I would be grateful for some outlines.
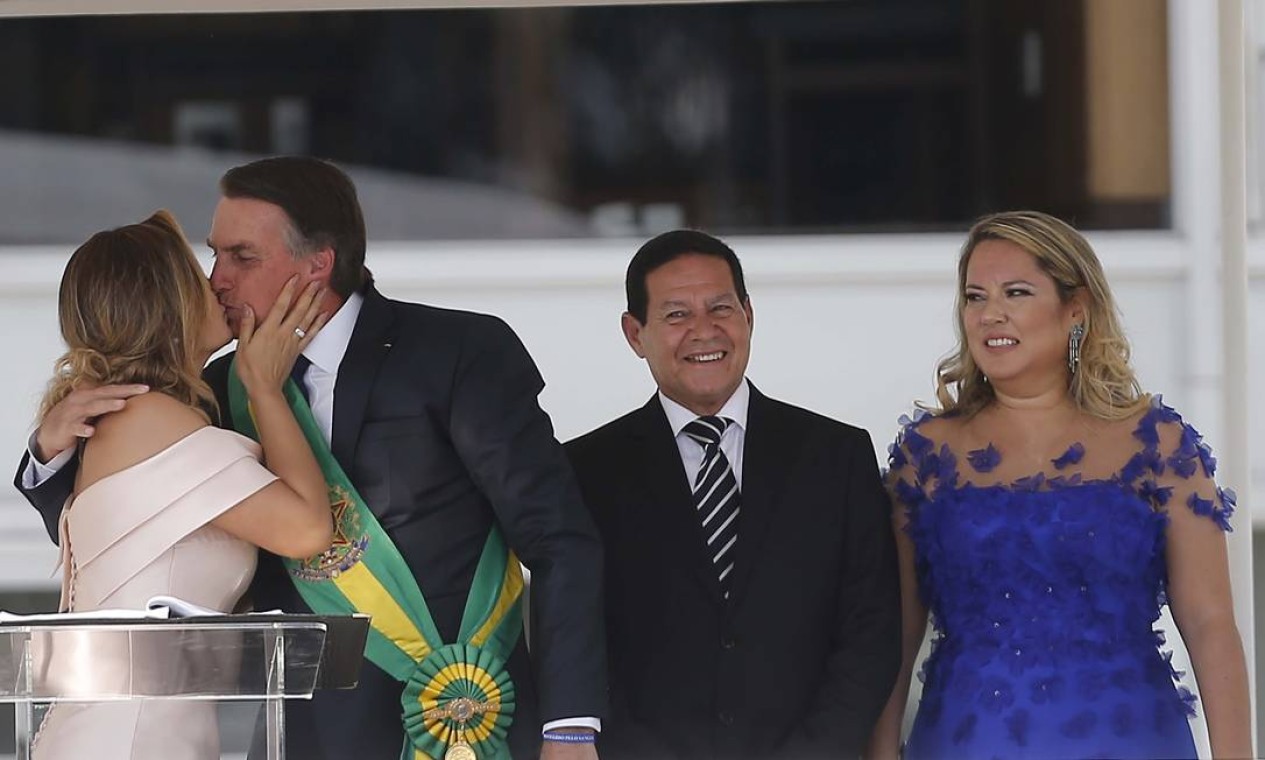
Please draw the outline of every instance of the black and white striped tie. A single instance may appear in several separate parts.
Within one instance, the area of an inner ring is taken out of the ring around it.
[[[687,424],[682,431],[703,448],[702,463],[692,488],[694,501],[703,530],[707,554],[715,569],[723,596],[728,599],[732,580],[740,503],[740,494],[736,478],[731,464],[719,445],[723,432],[732,421],[726,418],[705,415]]]

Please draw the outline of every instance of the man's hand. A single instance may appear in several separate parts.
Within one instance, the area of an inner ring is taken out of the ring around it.
[[[80,389],[73,391],[52,407],[42,421],[35,437],[35,451],[32,452],[41,463],[45,463],[62,452],[75,446],[78,438],[90,438],[95,432],[94,420],[100,416],[123,409],[128,398],[148,392],[149,388],[145,385],[109,385],[96,388]]]
[[[546,740],[543,742],[540,760],[598,760],[596,745],[593,741],[578,743]],[[552,729],[550,733],[582,734],[591,736],[594,732],[590,729]]]

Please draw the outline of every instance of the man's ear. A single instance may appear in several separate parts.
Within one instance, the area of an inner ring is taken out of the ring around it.
[[[318,280],[328,285],[331,276],[336,254],[331,248],[326,247],[303,257],[301,265],[308,280]]]
[[[624,312],[621,317],[621,327],[625,338],[629,345],[639,358],[645,359],[645,354],[642,346],[640,334],[643,326],[630,312]]]
[[[752,304],[749,296],[743,301],[743,308],[746,313],[748,319],[749,331],[753,331],[754,325],[754,314]]]

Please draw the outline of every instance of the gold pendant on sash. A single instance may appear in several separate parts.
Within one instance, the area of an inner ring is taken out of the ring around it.
[[[477,760],[477,756],[470,744],[464,741],[464,739],[460,739],[450,745],[444,755],[444,760]]]
[[[498,705],[490,702],[478,702],[468,697],[460,697],[423,713],[423,719],[427,721],[436,720],[448,720],[456,723],[455,738],[449,745],[443,756],[445,760],[478,760],[478,756],[470,743],[465,740],[467,724],[486,713],[497,709]]]
[[[477,760],[477,756],[472,747],[465,739],[464,735],[468,722],[480,714],[479,706],[471,699],[463,697],[455,700],[448,704],[449,717],[458,723],[456,739],[449,747],[444,756],[444,760]]]

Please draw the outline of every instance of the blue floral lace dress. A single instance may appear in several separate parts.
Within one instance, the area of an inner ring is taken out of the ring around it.
[[[924,415],[906,424],[891,453],[889,478],[899,506],[906,510],[920,593],[936,629],[932,652],[919,676],[924,680],[921,702],[905,750],[905,758],[1175,758],[1196,756],[1187,716],[1194,714],[1194,696],[1180,684],[1154,625],[1165,602],[1167,534],[1174,522],[1206,531],[1204,517],[1228,531],[1235,497],[1214,484],[1215,460],[1197,432],[1156,397],[1133,429],[1120,425],[1116,436],[1073,443],[1041,472],[1016,479],[1007,478],[1002,453],[990,444],[961,456],[938,437],[953,420]],[[1172,509],[1191,510],[1177,521]]]

